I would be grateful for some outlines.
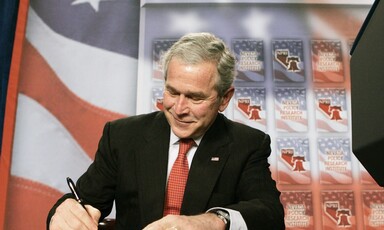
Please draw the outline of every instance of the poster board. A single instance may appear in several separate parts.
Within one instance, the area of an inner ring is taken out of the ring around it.
[[[138,78],[137,115],[162,109],[162,103],[161,55],[164,51],[159,47],[168,47],[184,33],[202,31],[212,32],[224,40],[237,56],[239,74],[235,83],[236,93],[225,113],[229,118],[262,130],[270,134],[272,139],[272,154],[269,159],[273,176],[282,194],[281,199],[284,205],[286,214],[285,220],[287,229],[381,229],[384,225],[379,219],[384,207],[384,192],[354,156],[351,147],[351,113],[349,53],[355,38],[369,10],[371,2],[365,1],[334,1],[330,4],[317,1],[244,1],[239,4],[221,1],[150,1],[142,1]],[[253,113],[248,112],[250,107],[255,109]],[[238,60],[253,60],[247,63]],[[239,47],[246,47],[242,51]]]

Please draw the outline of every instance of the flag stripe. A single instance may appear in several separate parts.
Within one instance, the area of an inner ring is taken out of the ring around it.
[[[35,229],[45,229],[46,217],[48,212],[52,205],[62,193],[40,183],[23,179],[19,177],[11,176],[10,181],[10,190],[12,190],[7,201],[7,211],[5,227],[4,229],[10,230],[31,229],[31,225]],[[38,213],[38,215],[31,215],[31,213]],[[22,217],[22,222],[19,218]]]
[[[135,114],[131,107],[135,104],[135,100],[137,65],[137,59],[112,52],[80,43],[59,34],[45,24],[32,8],[29,9],[28,26],[26,36],[28,40],[39,53],[56,74],[59,79],[79,97],[88,102],[99,107],[109,110],[128,115]],[[128,90],[127,87],[132,87],[132,90]]]
[[[20,75],[20,79],[19,92],[29,96],[45,107],[48,110],[64,125],[79,143],[79,144],[89,155],[93,160],[96,149],[98,140],[101,133],[103,125],[108,121],[123,117],[124,115],[115,113],[95,106],[81,99],[71,92],[60,80],[44,59],[40,56],[36,49],[26,40],[24,48],[22,67]]]
[[[17,120],[15,130],[16,136],[14,140],[11,175],[20,177],[45,184],[65,193],[69,191],[64,177],[69,176],[76,180],[88,167],[92,160],[81,147],[60,121],[44,107],[28,96],[21,94],[18,100]]]

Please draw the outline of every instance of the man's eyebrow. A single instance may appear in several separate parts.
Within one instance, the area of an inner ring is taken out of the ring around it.
[[[165,89],[169,90],[173,92],[177,92],[177,90],[173,87],[167,84],[165,85]]]
[[[206,95],[204,93],[200,92],[188,92],[186,95],[186,96],[194,98],[206,98]]]
[[[200,98],[204,98],[207,96],[202,92],[192,92],[188,91],[184,94],[188,97]],[[173,87],[169,85],[165,85],[165,87],[166,89],[171,91],[174,92],[181,93],[178,90]]]

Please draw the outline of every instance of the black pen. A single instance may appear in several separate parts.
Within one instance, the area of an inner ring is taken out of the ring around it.
[[[85,208],[84,204],[82,200],[79,196],[74,183],[70,177],[67,177],[67,182],[70,189],[72,193],[75,197],[75,198],[77,201],[79,203]]]

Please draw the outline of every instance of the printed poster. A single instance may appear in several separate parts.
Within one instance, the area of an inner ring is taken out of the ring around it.
[[[365,230],[379,230],[384,229],[384,191],[382,190],[374,190],[370,191],[364,190],[366,191],[362,191],[363,206]]]
[[[281,196],[281,201],[283,205],[285,213],[285,229],[290,230],[310,230],[314,229],[314,221],[312,199],[312,191],[282,191]]]
[[[162,111],[163,109],[163,87],[154,87],[152,90],[152,111]]]
[[[317,128],[319,132],[348,132],[348,114],[347,107],[346,90],[342,88],[318,88],[314,90],[315,97],[316,115],[316,120]]]
[[[262,40],[250,39],[233,39],[232,42],[233,51],[236,57],[237,62],[236,63],[237,74],[236,78],[236,82],[262,82],[265,80],[264,59],[264,48]]]
[[[306,138],[282,137],[277,139],[277,148],[278,160],[277,164],[278,172],[278,183],[283,184],[310,184],[311,180],[311,166],[309,146],[309,140]]]
[[[304,50],[302,40],[272,40],[273,54],[273,74],[275,82],[305,82],[305,75],[304,58],[303,54]]]
[[[153,57],[153,63],[152,67],[153,71],[153,77],[152,75],[153,80],[163,80],[163,57],[164,55],[167,51],[177,40],[178,39],[158,39],[153,41],[153,52],[152,50]]]
[[[321,192],[323,215],[322,213],[323,225],[323,230],[333,230],[337,229],[339,230],[343,229],[354,230],[356,229],[356,217],[354,199],[354,195],[352,191],[323,191]]]
[[[308,128],[308,120],[306,100],[306,88],[275,88],[275,112],[276,128],[278,132],[285,132],[289,133],[300,132],[307,132]]]
[[[352,168],[350,144],[350,140],[347,138],[338,138],[326,137],[324,138],[318,138],[318,152],[319,160],[320,180],[321,184],[352,184]]]
[[[313,79],[314,82],[327,83],[339,83],[344,81],[344,71],[342,57],[341,40],[311,40],[312,52]]]
[[[234,100],[234,104],[235,108],[234,111],[234,120],[247,125],[261,130],[265,132],[267,128],[267,124],[266,117],[267,119],[266,108],[266,103],[265,99],[266,95],[265,88],[249,87],[237,87],[235,90]]]

